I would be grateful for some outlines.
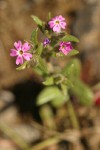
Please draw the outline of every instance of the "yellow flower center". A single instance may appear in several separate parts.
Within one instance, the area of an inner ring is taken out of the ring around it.
[[[22,55],[23,53],[22,49],[21,51],[20,49],[19,54]]]
[[[56,21],[56,24],[59,24],[59,21]]]
[[[63,44],[62,49],[65,49],[65,46]]]

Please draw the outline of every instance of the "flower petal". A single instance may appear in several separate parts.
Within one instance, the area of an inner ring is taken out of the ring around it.
[[[64,44],[64,42],[60,42],[60,46],[63,46]]]
[[[16,60],[16,64],[19,65],[19,64],[23,64],[23,57],[22,56],[18,56]]]
[[[53,27],[53,31],[56,32],[60,32],[61,30],[60,25],[56,25]]]
[[[73,48],[71,44],[71,42],[67,42],[66,45],[66,49],[67,51],[71,51]]]
[[[27,42],[23,44],[22,49],[24,52],[30,50],[31,46],[30,47],[29,42],[28,44]]]
[[[60,46],[59,50],[66,55],[70,52],[73,48],[71,44],[71,42],[60,42]]]
[[[55,24],[54,21],[49,21],[48,23],[51,29],[52,28],[53,28]]]
[[[61,28],[65,29],[66,26],[66,22],[62,22],[61,20],[60,24]]]
[[[66,55],[70,52],[65,49],[62,49],[60,46],[59,50]]]
[[[64,21],[66,19],[60,15],[58,17],[59,21]]]
[[[46,47],[51,41],[47,38],[45,38],[43,42],[43,46]]]
[[[10,57],[11,55],[13,57],[18,55],[18,51],[14,49],[11,49]]]
[[[17,50],[21,50],[22,46],[22,42],[20,41],[17,42],[19,43],[15,42],[14,45]]]
[[[32,58],[32,54],[28,53],[23,53],[23,56],[25,60],[30,60]]]
[[[62,53],[64,53],[66,55],[70,52],[68,51],[64,49],[63,48]]]

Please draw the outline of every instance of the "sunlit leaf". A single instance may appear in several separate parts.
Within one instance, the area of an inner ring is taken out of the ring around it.
[[[34,20],[37,25],[42,26],[42,21],[36,16],[32,15],[32,19]]]
[[[67,99],[63,96],[56,99],[53,99],[51,102],[52,106],[56,108],[58,108],[65,104],[66,101],[67,103]]]
[[[76,36],[70,35],[66,35],[59,40],[65,42],[70,42],[68,41],[73,42],[79,42],[78,38],[74,37]]]
[[[28,61],[25,61],[22,65],[16,68],[16,70],[21,70],[25,69],[28,63]]]
[[[59,87],[53,86],[49,86],[51,87],[47,87],[44,89],[42,91],[39,95],[37,99],[37,104],[40,105],[44,104],[55,99],[59,99],[58,100],[63,98],[63,94],[61,92],[58,88]]]
[[[79,53],[79,51],[78,51],[74,49],[68,53],[67,56],[73,56]]]
[[[59,57],[60,57],[73,56],[79,53],[79,51],[78,51],[74,49],[71,51],[66,55],[61,52],[56,53],[56,56]]]
[[[63,104],[69,100],[68,88],[66,88],[68,87],[64,84],[61,85],[62,93],[63,93],[62,97],[60,97],[56,99],[56,98],[53,100],[51,102],[52,105],[57,108],[62,106]]]

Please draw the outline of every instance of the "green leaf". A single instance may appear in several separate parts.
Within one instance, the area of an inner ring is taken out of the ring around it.
[[[36,16],[32,15],[32,18],[38,26],[42,26],[42,21]]]
[[[28,61],[25,61],[22,65],[16,68],[16,70],[21,70],[25,69],[28,63]]]
[[[38,45],[37,35],[38,29],[38,28],[34,30],[31,35],[31,40],[36,48],[37,44]]]
[[[59,99],[58,100],[63,98],[63,95],[59,89],[55,86],[49,86],[51,87],[47,87],[44,89],[42,91],[39,95],[37,99],[37,105],[41,105],[46,103],[55,99]]]
[[[66,101],[67,103],[67,99],[63,96],[56,99],[53,99],[51,102],[52,106],[56,108],[58,108],[65,104]]]
[[[68,53],[67,56],[73,56],[79,53],[79,51],[78,51],[74,49]],[[59,57],[66,57],[65,54],[61,53],[63,52],[60,52],[56,53],[56,56]]]
[[[38,67],[45,73],[48,74],[48,71],[47,66],[45,60],[40,57],[39,58],[39,63]]]
[[[60,41],[67,42],[79,42],[78,38],[74,37],[76,36],[70,35],[65,35],[64,37],[60,39]]]
[[[49,12],[48,15],[48,20],[52,19],[51,18],[51,12]]]
[[[33,70],[35,72],[41,76],[43,76],[43,71],[37,67],[34,67]]]
[[[81,64],[79,60],[77,59],[73,59],[69,61],[62,71],[62,73],[70,79],[72,80],[73,78],[75,81],[76,78],[80,78],[81,68]]]
[[[63,104],[69,100],[68,87],[64,84],[62,84],[61,87],[63,95],[63,96],[53,100],[51,102],[52,105],[57,108],[62,106]]]
[[[74,64],[69,62],[64,68],[62,71],[62,75],[63,73],[66,77],[71,78],[72,75],[73,77]]]
[[[84,83],[80,80],[76,79],[75,83],[74,84],[74,88],[71,89],[72,93],[76,96],[81,104],[88,105],[92,104],[93,100],[93,94],[90,88]]]
[[[49,77],[42,83],[45,85],[53,85],[54,81],[53,82],[53,77]]]
[[[43,50],[43,44],[41,43],[38,47],[36,51],[36,53],[40,56]]]
[[[74,49],[73,50],[69,52],[67,56],[71,56],[75,55],[79,53],[80,52]]]
[[[63,75],[58,73],[59,74],[56,74],[52,77],[54,77],[54,83],[57,84],[61,84],[64,80],[64,76]]]
[[[67,78],[66,78],[64,82],[65,86],[66,84],[68,88],[70,88],[74,87],[74,86],[71,80]]]

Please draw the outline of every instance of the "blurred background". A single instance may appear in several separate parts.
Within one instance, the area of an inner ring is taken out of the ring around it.
[[[0,0],[0,150],[12,150],[27,149],[27,145],[22,146],[18,146],[19,142],[17,140],[17,144],[12,140],[13,131],[16,131],[22,138],[23,143],[23,139],[32,144],[38,141],[41,136],[41,132],[36,128],[38,125],[34,123],[30,116],[33,114],[33,118],[39,122],[40,120],[37,107],[33,105],[35,97],[36,97],[43,87],[40,82],[41,80],[32,70],[16,71],[15,59],[11,58],[9,54],[14,42],[20,40],[30,40],[31,33],[36,26],[31,17],[32,13],[33,14],[46,21],[48,12],[51,12],[52,16],[61,15],[65,17],[68,25],[68,32],[69,32],[79,38],[80,42],[78,43],[77,48],[80,52],[78,56],[82,64],[82,80],[89,85],[93,87],[96,92],[95,96],[99,101],[100,106],[100,84],[99,86],[100,78],[100,0],[38,0],[16,0],[18,1],[10,0]],[[100,111],[98,106],[94,106],[91,108],[82,108],[82,112],[83,127],[84,125],[84,120],[88,120],[88,123],[95,125],[99,127],[100,120],[99,115],[100,115]],[[86,140],[82,139],[85,143],[84,150],[100,150],[100,129],[99,134],[94,131],[94,135],[97,140],[94,140],[94,137],[90,138],[88,142]],[[52,147],[52,150],[55,148],[55,150],[66,150],[63,145],[63,148]],[[9,134],[10,126],[13,128]],[[83,147],[77,147],[77,149],[81,150]],[[86,138],[91,135],[90,133]],[[70,150],[74,150],[71,147]],[[41,34],[40,37],[42,39]],[[35,87],[35,91],[33,90]]]

